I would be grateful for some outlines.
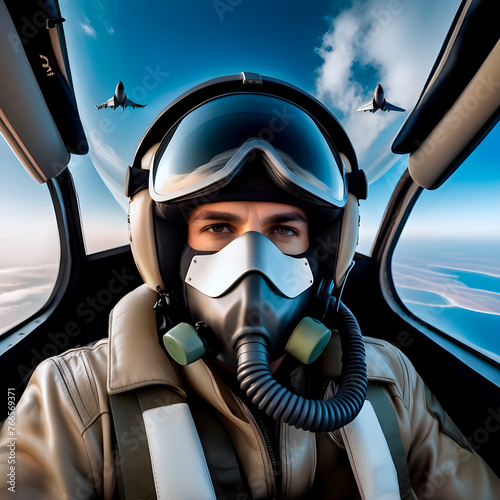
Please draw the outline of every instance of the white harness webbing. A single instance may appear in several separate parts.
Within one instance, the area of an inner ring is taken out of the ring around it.
[[[143,414],[149,448],[156,491],[158,499],[179,500],[204,499],[215,500],[216,496],[201,443],[188,405],[183,403],[173,405],[163,406],[147,410]],[[362,500],[401,500],[396,470],[384,435],[370,401],[365,401],[363,408],[353,421],[340,430]]]
[[[362,409],[355,419],[340,430],[362,500],[397,500],[401,499],[395,466],[386,440],[370,401],[365,401]]]
[[[149,448],[156,491],[158,499],[179,500],[216,500],[216,496],[203,450],[189,407],[185,402],[172,405],[159,407],[146,410],[143,414]]]

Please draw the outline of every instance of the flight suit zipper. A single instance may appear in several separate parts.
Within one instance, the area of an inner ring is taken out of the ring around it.
[[[255,419],[264,439],[268,453],[272,468],[274,482],[276,494],[276,498],[281,498],[280,491],[281,493],[281,484],[278,478],[281,477],[281,471],[280,460],[276,456],[275,450],[272,443],[271,438],[263,420],[260,416],[256,415]],[[274,437],[275,439],[275,444],[279,439],[279,422],[275,421],[274,429],[276,434]]]
[[[278,461],[274,452],[268,432],[260,417],[255,417],[248,407],[240,397],[236,395],[236,397],[242,408],[249,418],[249,422],[256,435],[265,446],[266,452],[263,457],[267,462],[268,474],[266,474],[267,478],[267,486],[272,499],[277,500],[277,493],[278,487],[276,479],[276,472],[280,473],[281,471]]]

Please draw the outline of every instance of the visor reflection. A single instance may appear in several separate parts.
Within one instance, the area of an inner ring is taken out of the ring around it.
[[[343,206],[345,199],[344,172],[338,152],[331,146],[314,120],[302,110],[289,102],[265,95],[244,94],[226,96],[209,102],[192,111],[181,120],[160,146],[152,170],[151,195],[156,202],[177,200],[221,182],[233,173],[240,165],[232,159],[244,144],[253,139],[265,144],[278,155],[279,168],[290,172],[289,181],[298,188],[312,193],[329,204]]]

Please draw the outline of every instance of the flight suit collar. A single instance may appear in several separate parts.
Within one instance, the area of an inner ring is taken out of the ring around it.
[[[157,294],[146,285],[142,285],[128,294],[116,305],[111,314],[109,325],[109,355],[107,379],[108,393],[115,394],[155,384],[168,385],[175,389],[180,395],[186,397],[182,382],[176,367],[172,364],[160,346],[158,340],[155,314],[153,307],[157,299]]]

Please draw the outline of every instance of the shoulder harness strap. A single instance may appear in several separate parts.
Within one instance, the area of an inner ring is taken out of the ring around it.
[[[231,500],[237,498],[250,498],[250,494],[238,461],[236,453],[227,431],[215,413],[214,409],[197,397],[196,404],[191,406],[191,411],[205,455],[216,494],[217,500]]]
[[[109,396],[117,443],[116,472],[120,500],[157,500],[157,494],[148,438],[148,434],[143,413],[149,410],[187,402],[170,388],[165,386],[156,386]],[[192,430],[199,437],[208,469],[213,498],[224,499],[237,498],[239,493],[246,493],[247,491],[235,452],[226,430],[218,418],[207,407],[200,408],[196,405],[188,409],[186,405],[180,405],[191,411],[195,426]],[[171,443],[162,443],[161,446],[168,450],[171,455],[179,456],[180,451]],[[169,422],[166,417],[159,425],[168,426]],[[186,441],[194,436],[185,436]],[[132,447],[130,436],[134,437]],[[171,413],[167,409],[166,416]]]
[[[157,499],[148,443],[146,437],[146,431],[137,391],[131,391],[109,396],[110,406],[114,426],[117,451],[115,458],[115,466],[120,500],[153,500]],[[134,435],[133,446],[130,437]]]
[[[387,395],[380,385],[369,384],[367,392],[367,398],[371,403],[374,409],[387,442],[396,470],[401,498],[403,500],[411,500],[413,497],[406,455],[401,438],[398,421],[392,404]]]

